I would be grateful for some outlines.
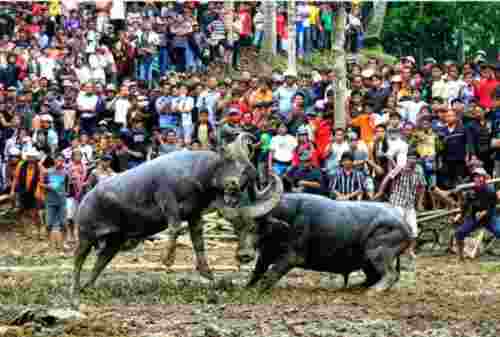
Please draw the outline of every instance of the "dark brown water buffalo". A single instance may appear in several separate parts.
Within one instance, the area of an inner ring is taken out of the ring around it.
[[[201,219],[202,212],[215,202],[219,205],[235,207],[250,191],[254,191],[255,198],[241,210],[250,218],[260,217],[276,206],[282,191],[280,179],[260,193],[255,186],[256,170],[250,162],[247,139],[251,136],[242,133],[234,142],[226,146],[221,153],[206,151],[178,151],[163,156],[101,182],[84,197],[77,212],[76,220],[80,227],[80,244],[75,256],[72,292],[75,306],[79,301],[81,268],[92,248],[96,247],[97,257],[90,279],[83,287],[91,286],[105,267],[117,253],[132,240],[140,241],[167,228],[171,228],[167,255],[175,253],[175,243],[181,221],[187,221],[196,256],[197,270],[206,278],[214,278],[206,260]],[[239,238],[239,245],[237,257],[244,262],[252,260],[255,255],[254,242],[248,221],[242,221],[236,231]]]
[[[269,289],[282,277],[295,267],[317,271],[344,274],[346,284],[349,273],[362,269],[367,276],[363,286],[370,287],[375,291],[388,290],[399,279],[399,256],[410,245],[410,229],[397,209],[388,204],[371,202],[334,201],[325,197],[303,193],[285,193],[277,206],[266,216],[257,220],[257,246],[258,258],[248,286],[258,285],[263,289]],[[398,259],[398,269],[396,274],[393,264],[395,258]],[[278,221],[269,222],[270,216]]]

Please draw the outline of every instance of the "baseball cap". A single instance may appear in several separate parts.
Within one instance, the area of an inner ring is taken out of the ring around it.
[[[49,122],[53,121],[52,115],[51,117],[49,114],[45,114],[41,116],[41,120],[43,121],[47,121]]]
[[[488,175],[484,168],[480,167],[479,167],[475,169],[474,169],[472,173],[472,177],[473,176],[477,175],[484,176]]]

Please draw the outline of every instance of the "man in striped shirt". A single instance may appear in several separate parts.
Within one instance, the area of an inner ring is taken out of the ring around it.
[[[412,241],[409,249],[409,253],[412,258],[416,258],[415,252],[416,240],[418,232],[415,206],[417,193],[421,191],[425,186],[425,181],[422,175],[417,172],[416,167],[417,157],[415,148],[411,147],[408,152],[405,166],[398,166],[388,174],[382,183],[379,190],[374,199],[380,198],[384,192],[389,181],[392,181],[389,198],[389,202],[401,211],[405,219],[412,231]]]
[[[363,193],[363,176],[361,172],[353,169],[353,155],[349,152],[345,152],[341,158],[341,168],[339,168],[333,177],[330,186],[330,194],[333,199],[338,200],[361,200]]]

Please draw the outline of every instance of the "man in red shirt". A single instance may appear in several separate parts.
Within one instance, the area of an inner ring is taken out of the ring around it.
[[[492,94],[496,87],[498,82],[495,78],[495,69],[493,65],[485,64],[481,66],[480,75],[480,79],[478,83],[476,83],[476,94],[479,100],[479,105],[486,110],[490,110],[494,107],[494,103],[492,98]]]
[[[249,9],[247,5],[243,3],[240,4],[239,15],[239,19],[241,23],[240,40],[241,47],[242,46],[250,46],[252,42],[252,20],[251,15]]]

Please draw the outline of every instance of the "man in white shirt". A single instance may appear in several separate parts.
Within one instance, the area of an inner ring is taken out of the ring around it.
[[[387,131],[388,138],[387,139],[388,149],[386,155],[393,162],[391,162],[393,166],[404,167],[406,164],[408,149],[408,144],[402,139],[401,134],[399,129],[392,128],[388,128]]]
[[[139,79],[147,82],[149,88],[153,87],[152,86],[152,65],[155,55],[160,44],[160,39],[157,33],[152,30],[152,26],[150,22],[147,21],[143,23],[142,29],[136,33],[136,38],[137,38],[135,42],[138,54],[137,58],[139,73]]]
[[[38,61],[40,65],[40,77],[44,77],[48,79],[47,80],[51,81],[55,80],[55,74],[58,66],[56,61],[52,58],[49,55],[49,49],[45,49],[43,54],[42,54],[38,60]]]
[[[287,133],[288,131],[287,127],[283,122],[279,127],[278,134],[271,139],[269,156],[268,159],[268,163],[269,171],[277,174],[281,176],[285,173],[290,166],[292,162],[294,151],[298,144],[297,138]]]
[[[80,131],[85,132],[91,136],[95,133],[97,125],[97,120],[96,109],[98,101],[98,98],[95,94],[94,90],[94,86],[91,82],[84,85],[77,98],[77,108],[80,113]]]
[[[217,86],[217,77],[209,77],[207,84],[207,89],[201,92],[197,101],[196,106],[200,112],[204,107],[208,110],[209,116],[209,121],[213,128],[216,124],[216,119],[215,114],[217,109],[218,103],[221,98],[220,93],[215,90]]]
[[[89,56],[90,76],[90,80],[95,83],[99,81],[102,85],[106,83],[106,76],[103,65],[100,61],[99,57],[95,54],[90,54]]]
[[[463,80],[459,79],[459,72],[458,67],[454,62],[448,66],[447,79],[446,86],[447,84],[448,103],[450,104],[454,99],[458,98],[463,88],[467,84]]]
[[[415,126],[417,121],[417,116],[420,111],[423,107],[428,105],[427,103],[421,100],[421,94],[419,90],[415,90],[414,100],[399,101],[398,105],[400,108],[399,113],[401,116],[403,121],[413,123]]]
[[[80,138],[80,142],[79,149],[82,155],[82,162],[84,165],[88,165],[90,163],[94,160],[94,150],[92,146],[88,143],[89,139],[88,134],[82,132]]]
[[[193,125],[192,112],[194,105],[194,98],[187,96],[188,90],[187,84],[180,84],[178,92],[179,96],[173,100],[172,105],[173,111],[181,114],[181,132],[183,136],[184,141],[186,145],[190,145],[191,141],[191,137],[193,130]]]
[[[346,140],[345,133],[344,129],[340,128],[336,128],[334,138],[332,142],[329,146],[329,155],[326,160],[325,167],[328,175],[333,176],[340,164],[342,156],[345,152],[349,152],[351,148],[349,144]]]
[[[107,108],[112,111],[114,111],[114,118],[113,120],[115,124],[117,129],[123,128],[127,128],[128,125],[127,120],[128,111],[131,105],[129,98],[129,91],[127,86],[123,85],[120,90],[119,94],[110,102]]]

